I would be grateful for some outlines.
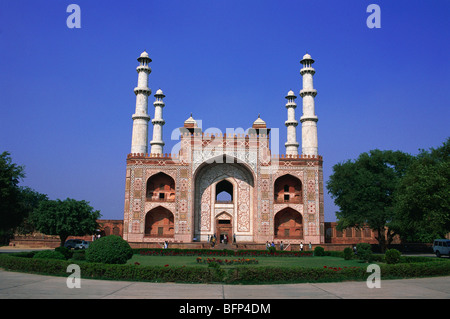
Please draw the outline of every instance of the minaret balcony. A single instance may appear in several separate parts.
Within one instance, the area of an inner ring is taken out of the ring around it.
[[[288,108],[296,108],[297,106],[298,105],[294,102],[289,102],[285,105],[287,109]]]
[[[139,119],[143,119],[147,121],[151,120],[150,119],[150,116],[148,114],[142,113],[144,114],[133,114],[132,117],[133,120]]]
[[[139,65],[136,69],[138,73],[141,72],[147,72],[145,73],[150,74],[152,70],[151,69],[148,65]]]
[[[287,120],[289,121],[285,121],[285,126],[294,126],[294,127],[298,126],[298,121],[294,120],[291,121]]]
[[[136,95],[140,94],[144,94],[148,96],[152,93],[151,89],[147,87],[137,87],[134,90],[134,92]]]
[[[304,96],[310,96],[315,97],[317,94],[317,90],[313,89],[303,89],[300,91],[300,95],[303,99]]]
[[[301,124],[302,123],[306,121],[311,121],[318,122],[318,117],[316,116],[304,116],[306,115],[302,116],[300,119]]]
[[[314,75],[315,73],[315,69],[311,67],[305,67],[300,70],[300,74],[303,76],[305,74],[309,74]]]
[[[165,124],[165,120],[161,119],[154,119],[151,121],[153,125],[158,124],[163,125]]]
[[[152,103],[154,104],[153,105],[156,107],[165,107],[165,103],[162,101],[156,101]]]
[[[285,147],[289,147],[291,146],[298,147],[299,145],[299,143],[297,142],[289,142],[289,141],[285,143]]]

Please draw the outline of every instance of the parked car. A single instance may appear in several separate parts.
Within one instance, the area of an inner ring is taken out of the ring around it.
[[[85,240],[81,241],[81,243],[77,244],[74,249],[87,249],[89,246],[89,242],[87,241],[83,241]]]
[[[82,240],[76,239],[70,239],[65,242],[64,247],[71,249],[71,248],[75,248],[78,244],[82,243]]]
[[[433,250],[437,257],[439,257],[442,255],[446,255],[450,257],[450,240],[448,239],[435,239],[433,245]]]

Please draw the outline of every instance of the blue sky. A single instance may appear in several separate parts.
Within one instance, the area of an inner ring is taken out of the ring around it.
[[[415,154],[421,149],[440,146],[449,135],[450,77],[450,2],[446,0],[425,1],[333,1],[307,0],[252,1],[218,0],[198,1],[114,1],[54,0],[40,1],[0,0],[0,151],[10,151],[14,162],[26,166],[26,177],[21,185],[29,186],[53,199],[67,197],[87,200],[108,219],[123,219],[125,166],[131,143],[132,116],[135,108],[136,58],[146,49],[153,61],[149,84],[153,94],[159,87],[165,92],[164,125],[165,152],[169,152],[178,141],[170,139],[171,133],[183,124],[192,111],[195,118],[202,120],[203,128],[249,128],[259,113],[271,129],[278,128],[282,147],[286,139],[286,94],[291,88],[297,95],[301,88],[300,61],[306,51],[315,59],[316,114],[319,118],[318,127],[319,152],[324,158],[325,183],[334,165],[375,148],[397,150]],[[81,9],[81,29],[69,29],[66,25],[67,5],[77,3]],[[366,6],[377,3],[381,10],[381,29],[368,29]],[[325,195],[325,221],[334,221],[336,208],[331,198]],[[297,98],[296,118],[301,117],[301,98]],[[149,104],[150,115],[153,116],[152,97]],[[301,141],[299,125],[296,138]]]

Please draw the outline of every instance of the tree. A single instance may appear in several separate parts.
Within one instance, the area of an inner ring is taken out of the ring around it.
[[[46,194],[42,194],[28,187],[20,187],[20,193],[21,193],[19,206],[20,205],[23,211],[23,219],[21,223],[15,229],[17,233],[22,234],[28,234],[34,232],[35,228],[31,221],[29,217],[32,213],[38,207],[40,202],[48,200],[48,196]]]
[[[401,178],[404,175],[412,160],[412,156],[408,154],[398,151],[390,151],[372,150],[367,153],[363,153],[354,161],[349,160],[345,162],[337,164],[333,166],[333,173],[330,177],[327,186],[328,192],[334,200],[335,204],[341,209],[336,214],[338,220],[337,229],[342,230],[349,227],[360,227],[367,225],[377,233],[376,238],[383,252],[386,245],[386,238],[385,233],[389,222],[393,219],[394,213],[394,193]]]
[[[21,223],[24,217],[24,212],[22,208],[18,203],[20,202],[21,194],[20,188],[18,185],[20,181],[25,177],[24,171],[24,167],[13,163],[9,152],[4,152],[0,154],[0,231],[7,231],[13,229]]]
[[[60,199],[54,200],[42,201],[36,210],[31,214],[31,219],[37,230],[48,235],[59,235],[61,243],[62,247],[69,236],[82,236],[94,233],[98,226],[96,221],[101,215],[99,211],[92,208],[85,200],[79,201],[68,198],[62,202]]]
[[[450,138],[448,138],[441,147],[428,151],[422,150],[407,171],[400,183],[396,193],[395,204],[396,215],[394,224],[402,239],[411,242],[430,242],[437,238],[443,238],[450,230]]]
[[[3,152],[0,156],[0,243],[7,244],[9,240],[13,235],[15,231],[22,233],[28,233],[33,230],[33,226],[27,221],[27,217],[37,206],[40,201],[47,200],[47,195],[39,193],[28,187],[19,186],[19,182],[25,177],[24,167],[13,164],[9,152]]]

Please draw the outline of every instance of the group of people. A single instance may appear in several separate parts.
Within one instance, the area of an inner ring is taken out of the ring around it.
[[[216,233],[212,235],[208,235],[208,242],[212,245],[210,246],[214,247],[217,241]],[[224,234],[221,242],[225,244],[228,244],[229,240],[229,238],[227,234]],[[233,237],[233,243],[236,243],[236,238],[234,234]]]
[[[275,247],[275,243],[272,241],[270,244],[267,240],[266,244],[266,248],[267,250],[271,247]],[[280,250],[284,250],[284,244],[282,240],[280,243]],[[302,242],[300,244],[300,251],[302,251],[304,250],[304,246]],[[312,246],[311,241],[308,246],[310,251],[312,250]],[[288,245],[289,247],[289,242]]]
[[[208,241],[211,245],[212,249],[215,246],[217,239],[215,234],[211,236],[209,234],[208,237]]]
[[[99,234],[93,234],[92,237],[92,241],[94,241],[100,238],[102,236]]]

